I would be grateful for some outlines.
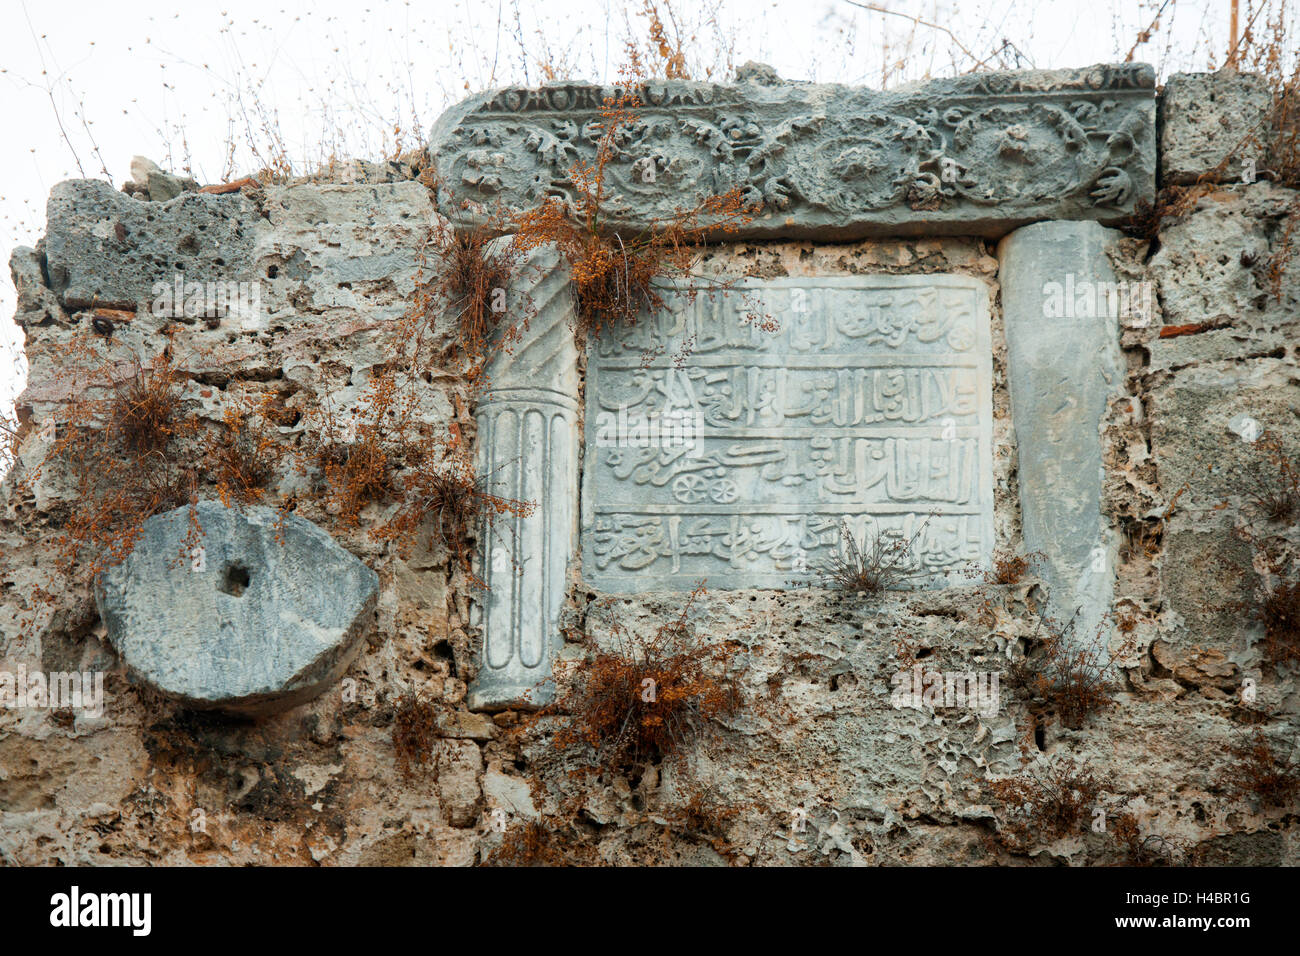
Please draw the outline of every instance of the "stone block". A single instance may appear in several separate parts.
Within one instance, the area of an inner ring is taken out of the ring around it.
[[[184,507],[147,519],[134,550],[122,563],[106,570],[96,583],[96,601],[110,641],[134,676],[154,689],[191,707],[258,715],[280,711],[317,696],[338,680],[360,650],[361,639],[372,623],[379,577],[312,522],[260,506],[229,510],[217,502],[204,501],[196,507],[201,538],[189,539],[190,508]]]
[[[1174,74],[1163,89],[1160,108],[1160,163],[1161,185],[1190,184],[1200,179],[1213,182],[1243,182],[1244,162],[1253,159],[1259,170],[1265,166],[1264,154],[1268,138],[1268,115],[1272,99],[1266,80],[1261,75],[1222,70],[1215,73]]]
[[[179,275],[184,281],[217,282],[253,282],[253,252],[256,234],[263,221],[254,204],[240,194],[220,196],[187,192],[165,203],[143,202],[130,198],[103,181],[69,180],[54,186],[47,205],[47,229],[43,248],[51,287],[68,310],[97,306],[147,311],[155,301],[155,283],[173,285]]]
[[[1111,607],[1118,545],[1115,535],[1103,523],[1101,511],[1102,469],[1100,429],[1110,398],[1124,393],[1124,367],[1119,346],[1119,312],[1132,297],[1117,281],[1106,252],[1107,244],[1119,238],[1118,233],[1089,222],[1044,222],[1020,229],[999,243],[1000,279],[1007,344],[1008,379],[1018,452],[1018,475],[1025,551],[1043,554],[1043,577],[1048,586],[1051,615],[1064,624],[1074,617],[1074,636],[1089,643],[1101,632]]]
[[[620,132],[605,174],[610,198],[602,217],[609,227],[639,231],[706,197],[737,189],[758,214],[738,232],[741,237],[840,240],[886,235],[1003,235],[1015,227],[1041,219],[1090,219],[1117,223],[1154,195],[1156,156],[1154,70],[1145,64],[1124,64],[1081,69],[973,74],[885,91],[781,81],[752,67],[733,85],[673,80],[647,81],[630,90],[641,105]],[[428,150],[441,182],[440,210],[457,221],[475,218],[463,203],[531,209],[547,197],[575,198],[572,170],[578,162],[593,163],[602,133],[602,105],[620,90],[572,81],[532,89],[506,88],[471,97],[446,112],[435,125]]]
[[[972,276],[866,276],[748,279],[725,291],[700,291],[693,299],[679,290],[665,290],[668,308],[628,328],[606,333],[589,346],[583,508],[583,576],[589,585],[611,592],[689,590],[705,579],[709,588],[783,587],[806,580],[840,548],[844,523],[863,545],[880,535],[910,538],[924,525],[913,550],[933,584],[989,559],[993,542],[992,421],[989,286]],[[775,333],[760,326],[757,315],[772,316],[781,326]]]

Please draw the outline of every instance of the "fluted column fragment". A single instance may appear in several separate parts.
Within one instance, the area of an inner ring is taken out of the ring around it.
[[[475,414],[478,434],[478,468],[492,494],[536,504],[529,515],[491,514],[484,521],[478,544],[478,572],[488,587],[477,604],[483,641],[479,671],[470,688],[469,705],[476,709],[542,706],[554,698],[552,664],[561,639],[558,628],[560,608],[564,600],[569,563],[575,553],[578,488],[578,354],[571,327],[573,302],[567,268],[555,250],[543,247],[524,258],[507,292],[507,307],[512,316],[529,316],[521,339],[489,361],[487,386]]]

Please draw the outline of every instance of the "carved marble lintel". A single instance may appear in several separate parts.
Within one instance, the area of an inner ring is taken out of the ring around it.
[[[648,81],[632,90],[641,105],[618,131],[605,177],[609,197],[603,218],[613,228],[640,229],[710,195],[737,189],[758,214],[738,235],[743,238],[853,239],[879,235],[961,234],[1000,237],[1018,226],[1041,219],[1122,220],[1155,194],[1155,72],[1145,64],[1118,64],[1068,70],[974,74],[886,92],[835,85],[745,82],[727,85],[686,81]],[[536,89],[504,88],[468,99],[441,116],[428,146],[441,181],[440,209],[465,219],[464,202],[526,209],[549,197],[574,198],[574,165],[593,162],[603,133],[602,103],[618,89],[564,81]]]

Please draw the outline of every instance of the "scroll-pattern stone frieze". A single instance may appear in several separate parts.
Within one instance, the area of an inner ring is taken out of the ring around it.
[[[618,132],[605,176],[609,197],[604,217],[610,225],[639,228],[710,195],[738,188],[759,214],[741,233],[748,237],[851,238],[889,234],[1004,234],[1019,225],[1041,219],[1121,220],[1154,195],[1156,152],[1154,71],[1141,63],[1064,70],[974,74],[886,92],[835,85],[750,81],[728,85],[683,81],[648,81],[631,90],[642,105]],[[440,117],[429,146],[441,184],[440,207],[449,217],[472,218],[465,203],[528,208],[548,197],[574,198],[571,171],[577,162],[593,163],[603,131],[601,105],[617,88],[562,82],[535,89],[505,88],[469,98]]]

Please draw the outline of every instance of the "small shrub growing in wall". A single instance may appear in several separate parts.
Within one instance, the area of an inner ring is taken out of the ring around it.
[[[1256,618],[1264,627],[1265,633],[1262,649],[1265,660],[1274,665],[1300,661],[1300,580],[1277,578],[1271,587],[1261,586]]]
[[[1020,583],[1028,572],[1034,559],[1043,557],[1040,551],[1020,556],[1014,552],[999,550],[994,553],[991,570],[985,574],[985,583],[1007,586],[1012,586]]]
[[[462,454],[444,455],[426,445],[414,448],[412,466],[401,478],[401,506],[375,533],[378,538],[408,545],[427,530],[431,543],[444,546],[475,587],[486,587],[485,582],[473,572],[471,539],[485,527],[485,519],[508,515],[528,517],[536,510],[536,503],[512,499],[491,493],[488,488],[492,476],[476,475],[471,462]]]
[[[649,640],[639,643],[615,627],[616,648],[594,652],[590,659],[574,667],[563,682],[566,689],[560,698],[541,713],[561,715],[561,726],[553,741],[560,749],[587,751],[598,768],[620,771],[680,754],[709,732],[712,722],[736,712],[742,700],[733,671],[738,644],[729,641],[709,646],[692,633],[686,619],[703,590],[702,586],[691,593],[678,617],[659,627]]]
[[[216,483],[218,496],[228,508],[233,504],[253,504],[261,502],[285,452],[274,431],[271,408],[275,396],[269,393],[256,403],[243,399],[236,399],[223,412],[222,426],[218,432],[206,436],[204,443],[204,471]]]
[[[1002,805],[1005,814],[1000,818],[999,837],[1008,849],[1023,851],[1036,844],[1047,843],[1073,833],[1081,833],[1091,820],[1102,786],[1095,774],[1081,761],[1058,757],[1014,777],[990,782],[989,791]]]
[[[598,863],[594,849],[579,842],[572,830],[573,822],[551,823],[542,820],[528,820],[509,826],[500,842],[482,862],[484,866],[531,867],[565,867],[593,865]]]
[[[371,381],[357,409],[347,418],[327,409],[319,412],[319,426],[310,433],[299,460],[299,471],[315,476],[314,495],[327,512],[347,528],[362,524],[362,511],[371,504],[382,504],[390,509],[387,517],[372,528],[374,538],[391,542],[400,550],[409,549],[426,530],[434,543],[444,544],[468,572],[470,568],[469,537],[481,518],[490,514],[531,514],[534,504],[498,496],[487,492],[488,476],[476,476],[465,446],[455,431],[443,432],[417,421],[418,398],[395,374],[384,373]]]
[[[181,444],[199,431],[198,421],[183,405],[181,391],[187,372],[176,362],[170,345],[149,361],[132,355],[122,360],[79,339],[67,348],[68,370],[62,377],[75,397],[43,463],[31,474],[20,477],[20,483],[34,482],[48,466],[65,475],[71,486],[66,515],[57,540],[60,572],[71,575],[78,569],[91,576],[129,556],[145,518],[190,502],[199,478]]]
[[[1106,825],[1107,831],[1122,850],[1124,865],[1139,867],[1174,866],[1186,853],[1186,847],[1154,832],[1143,836],[1137,817],[1131,812],[1123,811],[1110,816]]]
[[[309,430],[299,467],[302,472],[314,471],[317,476],[317,492],[326,510],[345,525],[354,526],[360,523],[360,512],[368,504],[390,500],[397,494],[395,472],[405,451],[405,439],[413,410],[413,400],[399,390],[398,382],[392,375],[380,374],[370,382],[356,410],[346,420],[327,406],[317,411],[318,419]]]
[[[515,241],[491,242],[494,234],[511,229],[511,224],[499,213],[478,226],[463,229],[447,228],[433,237],[432,279],[418,289],[405,334],[417,367],[445,363],[445,359],[424,348],[424,338],[444,321],[464,361],[463,374],[476,387],[482,384],[479,379],[491,357],[499,351],[507,351],[518,341],[527,321],[529,305],[508,299],[508,291],[522,255]]]
[[[408,777],[413,774],[414,768],[429,765],[437,735],[436,705],[418,693],[407,691],[398,698],[395,709],[392,737],[396,754],[397,766],[402,775]]]
[[[553,197],[516,218],[516,245],[521,252],[553,243],[570,266],[579,335],[599,333],[604,327],[633,325],[644,310],[659,310],[665,304],[656,286],[658,280],[688,277],[708,234],[733,232],[752,219],[755,211],[746,205],[739,186],[719,195],[706,197],[691,208],[681,209],[640,231],[625,235],[609,228],[611,192],[606,179],[607,166],[619,155],[641,104],[635,95],[627,92],[606,100],[600,112],[600,136],[594,163],[577,162],[570,171],[572,203]],[[645,157],[642,162],[654,163],[654,157]]]
[[[846,521],[840,524],[841,547],[814,570],[824,587],[848,593],[864,599],[878,599],[887,591],[902,588],[918,582],[926,576],[917,559],[914,547],[928,526],[928,518],[909,536],[905,537],[876,530],[869,531],[861,546]]]
[[[1252,444],[1259,456],[1254,467],[1247,472],[1247,492],[1250,503],[1255,512],[1271,523],[1286,524],[1300,516],[1300,466],[1287,451],[1278,436],[1265,434]]]
[[[1120,645],[1113,649],[1103,637],[1104,631],[1089,640],[1075,637],[1074,617],[1064,626],[1041,615],[1027,653],[1012,663],[1004,680],[1011,686],[1022,688],[1058,716],[1064,726],[1078,729],[1092,715],[1114,704],[1113,682],[1117,675],[1117,662],[1133,652],[1136,643],[1130,633],[1121,632]]]
[[[1294,807],[1300,799],[1300,766],[1284,753],[1279,753],[1260,729],[1256,728],[1252,733],[1233,744],[1229,751],[1235,760],[1230,771],[1229,789],[1234,798],[1255,800],[1265,807]]]

